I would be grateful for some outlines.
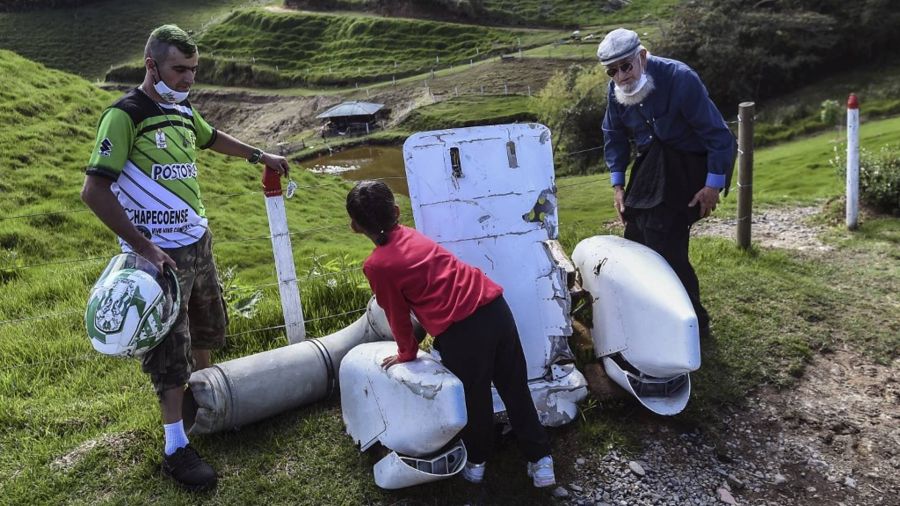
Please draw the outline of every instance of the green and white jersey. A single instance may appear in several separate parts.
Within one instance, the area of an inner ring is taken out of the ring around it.
[[[214,143],[217,133],[186,100],[176,105],[156,103],[139,89],[133,89],[105,111],[99,121],[96,140],[86,173],[110,179],[114,182],[110,187],[133,224],[159,247],[169,249],[190,245],[200,239],[208,228],[197,179],[198,169],[196,162],[198,150],[207,148]],[[120,239],[123,250],[128,252],[129,246]]]

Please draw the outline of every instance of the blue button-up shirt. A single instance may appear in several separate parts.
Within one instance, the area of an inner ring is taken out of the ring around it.
[[[611,173],[612,186],[624,185],[626,168],[631,158],[630,138],[634,139],[639,150],[648,148],[655,134],[664,143],[674,148],[693,153],[707,153],[707,173],[706,185],[715,188],[724,188],[726,179],[725,175],[734,163],[735,141],[720,112],[709,98],[707,90],[696,73],[683,62],[650,55],[647,60],[646,72],[653,79],[654,89],[641,103],[628,106],[619,103],[614,96],[614,83],[610,81],[608,91],[607,110],[603,123],[605,159]]]

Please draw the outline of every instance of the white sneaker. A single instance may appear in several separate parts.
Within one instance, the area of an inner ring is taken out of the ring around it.
[[[538,462],[534,463],[529,462],[527,465],[527,472],[528,476],[533,478],[533,483],[535,487],[541,488],[550,486],[556,483],[553,465],[553,461],[552,456],[548,455],[540,459]]]
[[[482,482],[484,478],[485,468],[485,463],[478,464],[470,462],[467,462],[464,467],[462,474],[463,478],[467,481],[477,484]]]

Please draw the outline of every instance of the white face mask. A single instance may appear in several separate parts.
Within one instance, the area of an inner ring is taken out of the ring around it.
[[[642,74],[638,81],[638,82],[627,88],[622,88],[617,85],[616,86],[620,92],[626,96],[632,96],[640,92],[647,82],[647,78],[646,74]]]
[[[171,104],[176,104],[188,99],[189,92],[181,92],[174,90],[167,86],[160,76],[158,63],[156,65],[157,75],[158,79],[155,80],[154,87],[155,90],[163,100]]]
[[[647,77],[646,68],[645,70],[641,64],[641,76],[638,80],[638,82],[631,85],[627,87],[621,87],[617,84],[614,85],[618,92],[625,96],[629,97],[639,93],[646,84],[648,80]],[[638,58],[638,62],[640,62],[640,58]]]

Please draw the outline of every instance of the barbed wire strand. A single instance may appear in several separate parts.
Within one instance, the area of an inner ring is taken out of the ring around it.
[[[244,288],[243,289],[251,292],[294,282],[302,283],[309,280],[334,276],[344,276],[350,273],[357,272],[361,272],[362,266],[353,266],[348,268],[336,271],[330,271],[316,274],[312,274],[298,278],[267,283]],[[76,308],[71,308],[56,312],[4,320],[0,320],[0,326],[20,323],[28,321],[47,319],[79,313],[83,310]]]
[[[9,216],[0,216],[0,221],[57,215],[91,212],[90,208],[80,208],[78,209],[64,209],[60,210]],[[240,192],[225,194],[213,194],[205,195],[204,198],[207,202],[221,199],[225,199],[249,195],[263,196],[262,185],[255,189],[247,188]],[[333,181],[306,185],[298,185],[295,189],[311,189],[326,186],[333,186]],[[561,154],[561,156],[567,157],[597,150],[603,149],[603,146],[596,146],[587,149]],[[380,176],[382,177],[364,178],[367,180],[381,180],[406,179],[406,176]],[[362,179],[347,179],[348,182],[357,182]]]
[[[110,357],[103,355],[99,353],[87,353],[73,357],[67,357],[48,360],[11,365],[0,368],[0,372],[26,367],[39,366],[60,363],[72,363],[82,361],[87,361]],[[353,310],[304,320],[305,324],[349,315],[366,311],[368,307],[364,307]],[[279,325],[259,328],[225,335],[226,339],[244,335],[286,328],[287,326],[283,324]]]
[[[34,268],[61,265],[76,264],[98,262],[104,260],[108,260],[109,256],[101,256],[97,257],[93,257],[74,259],[67,259],[20,266],[9,266],[0,268],[7,271],[20,271]],[[345,228],[347,224],[341,223],[337,224],[300,230],[292,230],[287,235],[294,237],[300,237],[319,232]],[[593,180],[582,180],[566,184],[557,185],[557,189],[561,189],[607,181],[609,181],[611,177],[610,173],[600,174],[599,179]],[[272,239],[273,235],[262,235],[235,239],[226,239],[216,240],[216,244],[229,244],[250,242],[268,239]],[[728,191],[732,191],[745,187],[752,187],[752,184],[744,185],[737,183],[736,186],[732,186]],[[398,179],[402,176],[396,176]],[[117,253],[111,253],[112,256]]]

